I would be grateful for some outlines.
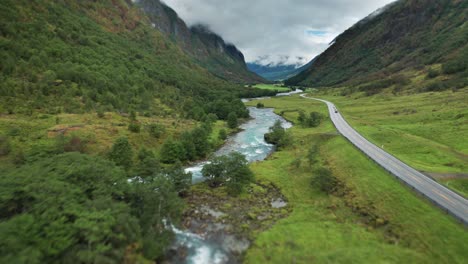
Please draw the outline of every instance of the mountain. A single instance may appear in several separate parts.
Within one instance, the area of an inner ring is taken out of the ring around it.
[[[180,18],[174,10],[158,0],[135,0],[135,4],[143,9],[150,19],[153,27],[164,33],[195,59],[198,64],[207,69],[215,75],[223,79],[240,83],[264,82],[262,78],[251,72],[247,69],[243,54],[232,44],[227,44],[221,37],[210,30],[207,26],[201,25],[196,25],[192,27],[188,27],[184,21]]]
[[[291,85],[319,86],[355,86],[368,83],[363,89],[377,90],[396,85],[397,90],[404,86],[409,89],[428,90],[455,89],[467,86],[468,36],[467,16],[468,12],[468,2],[455,0],[400,0],[378,10],[353,26],[337,37],[329,48],[317,58],[314,64],[296,76],[286,82]]]
[[[235,79],[239,81],[250,82],[257,77],[250,73],[243,74],[240,70],[232,74],[236,78],[229,78],[228,69],[216,64],[211,68],[203,66],[202,52],[207,54],[206,61],[215,60],[214,54],[219,55],[218,60],[223,63],[230,60],[241,68],[244,64],[242,55],[234,47],[227,45],[219,47],[219,51],[214,51],[213,47],[222,43],[221,38],[210,43],[207,34],[193,34],[191,30],[186,31],[188,38],[200,40],[193,48],[201,53],[196,56],[183,46],[191,41],[182,42],[171,38],[164,32],[165,23],[156,21],[133,2],[120,0],[86,1],[65,0],[61,1],[41,0],[31,2],[23,1],[3,0],[0,8],[0,113],[30,114],[36,111],[51,113],[65,112],[78,113],[96,110],[127,112],[132,110],[161,115],[173,112],[201,117],[209,111],[209,102],[222,98],[257,95],[258,91],[248,90],[227,80]],[[225,72],[226,80],[216,77],[213,68]],[[175,16],[167,7],[160,10]],[[181,26],[176,29],[186,29],[182,20],[178,20]],[[160,1],[147,1],[161,7]],[[174,30],[181,34],[183,30]]]
[[[296,65],[284,65],[286,64],[274,65],[271,64],[267,65],[263,65],[257,62],[247,63],[248,69],[253,72],[270,81],[282,81],[286,79],[290,78],[294,76],[308,68],[313,62],[313,60],[305,65],[299,67]]]

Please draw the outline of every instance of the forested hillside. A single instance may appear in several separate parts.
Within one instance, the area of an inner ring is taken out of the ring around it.
[[[161,32],[153,28],[149,18],[137,7],[124,1],[50,1],[46,0],[34,1],[13,1],[5,0],[0,7],[0,57],[2,61],[0,68],[0,113],[28,113],[40,109],[49,113],[63,112],[75,113],[99,109],[105,110],[126,111],[135,110],[158,114],[168,107],[181,113],[185,109],[191,109],[190,113],[202,115],[207,111],[206,101],[243,94],[253,92],[214,77]]]
[[[447,89],[459,89],[467,86],[468,66],[468,28],[467,24],[468,2],[456,0],[399,0],[370,15],[337,37],[334,42],[324,53],[319,56],[313,65],[295,77],[289,79],[287,83],[293,85],[316,86],[353,86],[357,89],[369,93],[376,93],[380,90],[389,87],[394,87],[396,92],[405,89],[413,89],[417,91],[433,91]],[[367,84],[361,87],[356,86]]]

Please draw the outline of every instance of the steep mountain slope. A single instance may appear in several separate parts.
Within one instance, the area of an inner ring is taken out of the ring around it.
[[[273,81],[280,81],[291,78],[308,68],[313,64],[313,60],[306,64],[298,68],[297,65],[263,65],[255,62],[251,63],[246,63],[249,70],[255,73],[268,80]]]
[[[468,2],[456,0],[399,0],[372,14],[349,29],[336,38],[333,45],[318,57],[314,65],[296,76],[288,80],[288,84],[312,86],[356,85],[372,82],[377,82],[364,89],[380,89],[396,84],[402,86],[412,83],[423,90],[439,90],[449,88],[460,88],[467,85],[468,40]],[[415,83],[412,79],[418,76],[428,76],[420,79]]]
[[[198,63],[215,75],[221,78],[239,83],[254,82],[261,82],[265,80],[251,72],[247,69],[243,55],[234,45],[228,44],[219,36],[209,30],[206,26],[198,25],[189,28],[182,19],[180,19],[175,11],[158,0],[135,0],[136,5],[141,7],[150,18],[153,26],[168,36],[184,50],[195,58]]]
[[[207,102],[226,97],[237,97],[247,89],[215,77],[202,67],[188,54],[158,30],[152,28],[150,19],[137,7],[129,1],[117,0],[93,1],[77,1],[67,0],[61,1],[41,0],[32,2],[5,0],[0,6],[0,57],[2,62],[0,66],[0,112],[30,114],[36,110],[51,113],[64,112],[77,113],[99,109],[125,112],[130,110],[143,111],[153,114],[167,114],[167,108],[200,117],[209,110]]]

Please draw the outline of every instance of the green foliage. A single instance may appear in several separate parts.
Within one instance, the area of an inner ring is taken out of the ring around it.
[[[259,104],[258,102],[256,107],[259,108],[264,108],[265,107],[263,103],[259,102]]]
[[[430,80],[431,79],[435,78],[440,75],[440,71],[436,69],[432,69],[432,68],[428,70],[427,76]]]
[[[300,125],[305,128],[318,127],[324,118],[324,115],[320,113],[316,112],[312,112],[308,115],[310,116],[306,116],[305,112],[301,110],[300,112],[299,110],[299,115],[297,119]]]
[[[229,128],[233,129],[237,127],[238,126],[238,122],[236,113],[233,112],[229,113],[229,114],[227,118],[227,123]]]
[[[151,136],[157,139],[164,135],[166,131],[165,127],[163,125],[159,124],[149,124],[147,128],[148,131]]]
[[[185,172],[184,168],[183,168],[181,163],[176,163],[175,165],[167,170],[167,174],[169,179],[173,183],[175,191],[181,196],[185,196],[189,190],[192,183],[192,174],[189,172]]]
[[[104,112],[100,107],[97,111],[97,116],[100,118],[104,118],[105,117],[105,113]]]
[[[122,138],[118,138],[113,145],[111,151],[109,152],[109,156],[110,160],[114,161],[118,166],[122,166],[124,168],[128,170],[133,164],[133,152],[132,147],[127,138],[123,137]]]
[[[170,182],[161,177],[142,182],[138,181],[129,184],[125,172],[108,161],[76,153],[68,153],[35,162],[5,174],[0,179],[0,234],[2,238],[0,242],[0,262],[6,263],[121,263],[130,245],[139,244],[143,247],[142,253],[149,261],[161,257],[172,235],[164,226],[163,220],[176,219],[181,211],[180,201]]]
[[[77,152],[84,153],[86,150],[86,140],[81,139],[79,136],[71,136],[71,137],[66,139],[65,143],[63,146],[63,150],[66,152]]]
[[[275,144],[276,146],[280,148],[289,146],[292,142],[292,139],[290,134],[283,128],[280,120],[277,120],[272,127],[269,128],[270,132],[264,135],[265,141],[271,144]]]
[[[312,182],[313,185],[317,187],[322,191],[328,194],[332,194],[336,189],[338,185],[338,181],[337,180],[329,169],[324,167],[322,167],[314,171],[314,176]]]
[[[307,159],[309,163],[309,166],[311,166],[317,163],[319,156],[319,148],[317,144],[315,144],[310,148],[309,149],[307,153]]]
[[[68,113],[80,113],[97,109],[97,113],[101,118],[104,111],[133,112],[137,111],[146,112],[154,115],[162,113],[161,109],[171,109],[176,113],[191,116],[193,108],[182,108],[190,100],[197,110],[199,117],[209,113],[212,102],[222,98],[230,102],[242,96],[257,96],[271,93],[257,89],[250,89],[224,81],[212,75],[194,62],[193,58],[180,49],[177,45],[146,22],[148,18],[138,7],[124,1],[78,2],[41,0],[32,2],[5,0],[0,9],[0,17],[9,22],[0,24],[0,105],[9,105],[1,110],[12,113],[30,114],[35,111],[54,112],[58,107]],[[246,110],[241,103],[232,105],[239,113]],[[126,9],[126,15],[122,16],[121,11]],[[162,104],[155,104],[157,99]]]
[[[176,141],[171,138],[168,138],[163,144],[160,153],[160,158],[161,162],[168,164],[173,164],[177,162],[178,161],[184,161],[186,158],[187,153],[186,152],[184,148],[184,145],[179,142]]]
[[[254,180],[254,176],[248,166],[248,163],[244,155],[234,152],[226,156],[221,156],[211,159],[209,163],[204,166],[202,170],[203,178],[204,176],[211,187],[218,187],[225,184],[230,195],[236,196],[242,192],[244,187]]]
[[[143,147],[144,148],[141,148],[137,156],[138,156],[138,162],[136,166],[134,174],[141,178],[146,179],[153,176],[158,173],[161,172],[161,168],[159,160],[156,157],[153,152]]]
[[[220,131],[219,129],[219,133],[218,138],[222,140],[226,140],[227,138],[227,133],[225,129],[221,129]]]
[[[8,138],[8,137],[0,135],[0,156],[4,156],[9,154],[11,151],[11,147],[10,142]]]
[[[133,133],[140,133],[141,129],[141,124],[139,122],[133,121],[129,124],[128,129],[129,131]]]

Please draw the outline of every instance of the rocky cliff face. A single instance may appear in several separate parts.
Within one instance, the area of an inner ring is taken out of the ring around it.
[[[184,21],[180,19],[175,11],[158,0],[137,0],[133,3],[141,7],[149,17],[154,28],[169,36],[171,40],[177,43],[182,49],[193,57],[196,62],[218,77],[228,80],[240,83],[263,82],[262,78],[251,72],[247,69],[243,54],[233,45],[227,43],[219,36],[211,31],[208,27],[201,25],[197,25],[189,28]]]

